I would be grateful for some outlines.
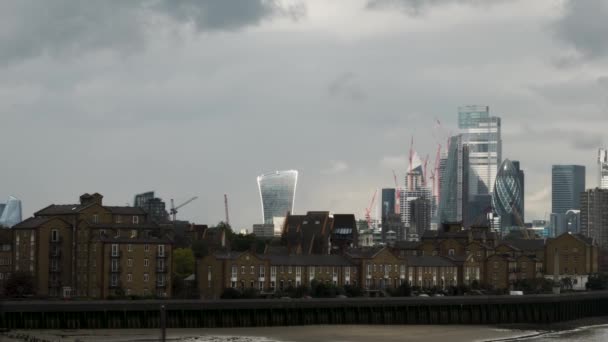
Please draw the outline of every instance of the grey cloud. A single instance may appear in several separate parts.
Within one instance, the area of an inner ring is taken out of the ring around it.
[[[418,16],[424,14],[429,9],[437,6],[457,4],[463,5],[482,6],[490,5],[497,3],[503,2],[506,0],[369,0],[366,5],[366,9],[385,9],[396,8],[402,10],[410,16]]]
[[[59,0],[42,2],[31,0],[0,2],[0,64],[18,61],[42,55],[49,55],[59,58],[66,58],[101,49],[109,49],[127,53],[140,50],[144,46],[148,37],[159,24],[158,19],[166,19],[179,23],[193,22],[199,31],[235,30],[248,26],[259,25],[263,20],[275,17],[287,17],[296,20],[305,15],[306,7],[301,3],[287,6],[278,0],[249,0],[245,1],[191,0],[178,1],[164,0],[144,0],[122,1],[118,0],[96,1]]]
[[[366,100],[366,95],[360,86],[356,81],[356,75],[351,72],[347,72],[341,74],[337,77],[331,81],[328,87],[328,92],[330,96],[335,97],[341,97],[356,101]]]
[[[608,44],[606,44],[606,37],[608,37],[608,0],[568,0],[565,4],[563,16],[555,23],[555,28],[558,38],[569,44],[587,58],[592,58],[604,56],[608,54]]]
[[[566,141],[572,149],[587,152],[603,145],[603,135],[599,133],[586,131],[577,129],[559,129],[555,128],[549,129],[537,129],[530,126],[524,126],[521,133],[511,136],[507,135],[505,139],[515,140],[516,139],[521,139],[530,142],[542,142],[546,143],[549,141]]]

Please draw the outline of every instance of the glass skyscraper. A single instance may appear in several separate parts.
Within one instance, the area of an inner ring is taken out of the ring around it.
[[[520,178],[519,171],[509,159],[505,159],[501,165],[496,177],[495,187],[492,196],[492,202],[494,210],[500,218],[502,232],[504,233],[512,227],[523,227],[523,220],[521,214],[523,207],[523,196],[522,187],[520,183]]]
[[[0,216],[0,225],[8,227],[11,227],[21,222],[22,220],[22,214],[21,201],[16,198],[10,195],[6,204]]]
[[[289,170],[285,171],[277,171],[261,175],[257,177],[257,181],[260,194],[262,209],[262,218],[264,224],[273,224],[273,217],[286,217],[288,212],[293,214],[298,173],[296,170]]]
[[[499,166],[502,160],[501,119],[490,115],[488,106],[464,106],[458,108],[459,121],[458,124],[462,134],[463,140],[469,147],[469,178],[468,185],[469,191],[470,211],[469,215],[474,221],[479,215],[484,215],[491,206],[491,196]]]
[[[580,203],[581,193],[585,192],[586,185],[585,182],[585,166],[577,165],[552,165],[552,208],[551,212],[557,214],[564,214],[570,209],[580,210]]]
[[[447,159],[444,170],[442,173],[440,201],[439,206],[439,218],[441,223],[455,223],[459,222],[465,224],[467,214],[468,196],[468,180],[469,164],[468,145],[463,144],[463,140],[461,135],[450,138],[450,142]]]

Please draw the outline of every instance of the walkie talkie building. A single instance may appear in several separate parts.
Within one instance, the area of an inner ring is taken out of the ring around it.
[[[273,224],[273,217],[286,217],[288,212],[293,213],[298,175],[298,171],[294,170],[287,170],[285,171],[277,171],[261,175],[257,177],[257,181],[260,194],[262,209],[262,216],[264,224]]]

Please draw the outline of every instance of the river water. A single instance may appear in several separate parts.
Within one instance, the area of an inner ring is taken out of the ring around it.
[[[349,325],[347,326],[310,326],[254,328],[214,329],[169,329],[167,335],[167,340],[177,342],[340,342],[383,342],[422,341],[426,342],[515,341],[546,342],[565,341],[580,342],[608,341],[608,325],[584,328],[557,333],[547,333],[535,331],[513,330],[503,329],[485,326],[411,326],[381,326]],[[22,333],[52,341],[89,342],[125,342],[137,341],[141,342],[158,341],[160,336],[159,332],[155,330],[52,330],[47,331],[30,331]],[[17,339],[11,339],[6,336],[0,336],[0,341],[20,341]]]

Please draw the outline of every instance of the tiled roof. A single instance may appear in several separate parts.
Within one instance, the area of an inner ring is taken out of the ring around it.
[[[545,245],[545,241],[541,239],[516,239],[512,240],[504,240],[498,245],[502,244],[506,244],[516,248],[520,250],[529,251],[544,250]]]
[[[365,247],[349,249],[346,253],[349,257],[354,258],[370,258],[374,256],[386,248],[386,247],[379,246],[377,247]]]
[[[421,242],[415,241],[397,241],[394,243],[394,247],[395,249],[412,250],[416,250],[421,244]]]
[[[141,237],[136,238],[120,237],[111,237],[105,236],[100,238],[96,238],[95,241],[98,241],[107,243],[130,244],[157,244],[161,243],[166,244],[171,244],[173,241],[167,237],[158,238],[158,237]]]
[[[43,224],[55,219],[56,218],[48,217],[31,217],[14,226],[10,229],[29,229],[36,228]],[[64,222],[66,221],[60,220]]]
[[[125,215],[145,215],[146,213],[143,209],[138,207],[120,206],[104,206],[104,208],[108,210],[114,214]]]
[[[289,255],[289,251],[287,247],[285,246],[267,246],[266,249],[265,254],[268,255]]]
[[[451,267],[455,266],[454,262],[453,262],[446,258],[439,256],[407,256],[407,262],[408,266],[427,267]]]
[[[76,212],[84,207],[79,204],[71,204],[57,205],[53,204],[34,213],[35,216],[42,216],[61,215],[72,214]]]
[[[137,230],[146,229],[160,229],[160,226],[156,223],[152,222],[148,222],[140,224],[124,223],[94,223],[86,222],[90,228],[107,229],[133,229]]]

